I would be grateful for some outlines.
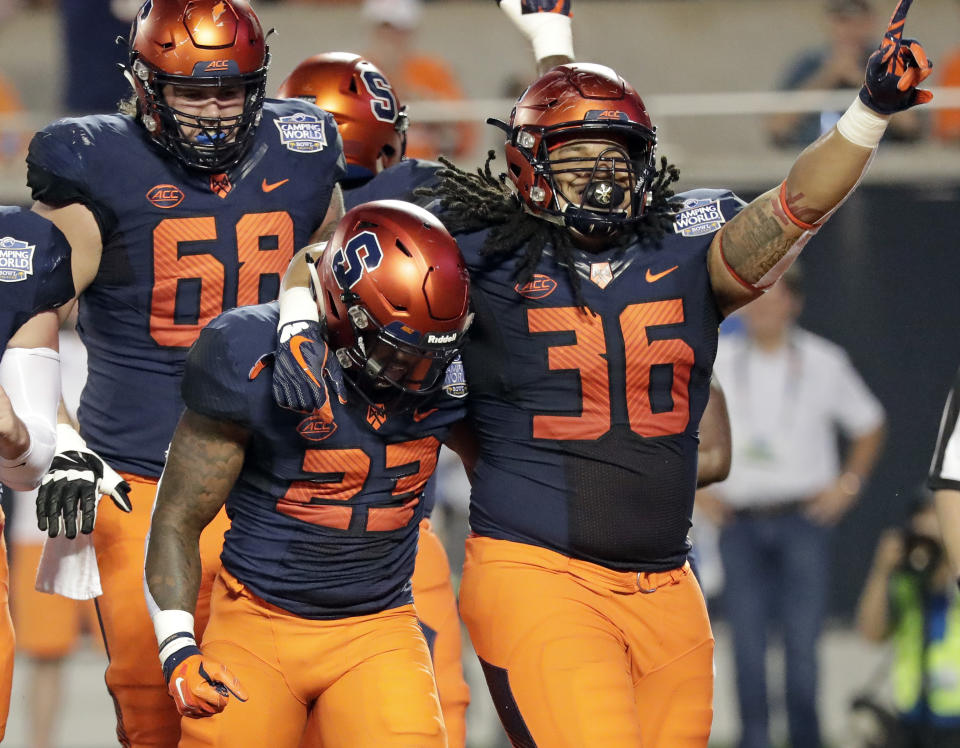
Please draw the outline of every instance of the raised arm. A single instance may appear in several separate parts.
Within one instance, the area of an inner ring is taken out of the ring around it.
[[[931,100],[932,93],[916,88],[931,72],[932,66],[918,42],[902,38],[905,19],[912,0],[901,0],[893,15],[880,47],[868,60],[864,85],[859,95],[834,128],[805,149],[792,166],[784,182],[758,197],[716,234],[710,248],[708,265],[714,292],[723,314],[728,314],[757,297],[783,274],[808,240],[850,194],[863,175],[881,139],[891,115]]]
[[[193,616],[200,582],[199,538],[202,531],[222,507],[242,467],[248,434],[246,430],[235,424],[210,418],[187,409],[178,424],[159,486],[148,541],[145,569],[145,591],[160,650],[160,657],[170,692],[183,716],[204,717],[220,711],[226,706],[230,691],[244,701],[245,695],[237,680],[226,668],[202,654],[195,641]]]
[[[543,75],[555,66],[574,61],[572,30],[572,0],[497,0],[501,9],[531,43],[538,68],[538,75]]]

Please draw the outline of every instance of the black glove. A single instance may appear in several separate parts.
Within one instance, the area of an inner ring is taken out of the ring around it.
[[[48,532],[49,537],[56,537],[60,530],[59,521],[62,516],[66,536],[71,539],[76,537],[80,516],[80,532],[90,534],[94,528],[98,503],[102,495],[107,494],[122,511],[129,513],[132,509],[129,497],[130,485],[95,453],[87,447],[84,441],[74,429],[64,424],[58,424],[57,452],[47,473],[42,480],[37,497],[37,516],[39,529]]]
[[[865,83],[858,96],[866,106],[880,114],[889,115],[929,101],[934,97],[930,91],[916,88],[932,72],[932,65],[920,43],[915,40],[902,38],[907,13],[913,0],[901,0],[894,12],[879,49],[872,54],[867,62]]]

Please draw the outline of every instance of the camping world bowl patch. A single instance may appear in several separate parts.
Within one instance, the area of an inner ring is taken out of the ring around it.
[[[8,236],[0,238],[0,282],[15,282],[25,280],[28,276],[33,274],[33,267],[32,263],[35,246]]]
[[[719,200],[714,200],[682,211],[676,214],[674,218],[674,232],[685,237],[691,237],[716,232],[726,222],[721,209]]]
[[[273,122],[279,131],[282,144],[289,150],[301,153],[310,153],[322,151],[327,145],[323,121],[314,115],[298,113],[293,115],[283,116]]]

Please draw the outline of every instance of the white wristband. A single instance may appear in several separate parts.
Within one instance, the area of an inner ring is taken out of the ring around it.
[[[559,56],[574,59],[572,27],[572,21],[570,17],[556,13],[538,13],[540,26],[531,38],[535,60],[540,61],[548,57]]]
[[[153,616],[153,623],[158,644],[161,648],[159,654],[161,663],[165,662],[168,657],[175,652],[187,646],[196,646],[194,635],[194,616],[186,611],[174,609],[157,611]],[[175,636],[182,633],[187,633],[191,636]]]
[[[877,147],[887,127],[889,116],[880,115],[869,108],[857,97],[836,124],[837,131],[850,142],[860,146],[872,149]]]
[[[278,330],[288,323],[298,321],[319,321],[319,312],[316,301],[309,288],[298,286],[281,290],[279,298],[279,313]]]
[[[500,8],[532,43],[535,58],[539,61],[551,56],[561,56],[574,59],[571,17],[553,12],[523,13],[520,0],[501,0]]]

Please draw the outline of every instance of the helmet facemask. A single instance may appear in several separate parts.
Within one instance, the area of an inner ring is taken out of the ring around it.
[[[388,410],[400,410],[413,405],[421,398],[435,393],[442,384],[447,367],[459,354],[472,314],[461,331],[423,334],[398,321],[383,327],[360,302],[359,298],[345,295],[349,320],[356,339],[352,345],[337,349],[336,355],[348,381],[369,403],[382,405]]]
[[[609,237],[640,221],[646,205],[650,184],[655,174],[654,158],[655,135],[644,128],[603,129],[572,124],[546,128],[536,137],[525,128],[516,135],[516,142],[523,153],[524,141],[533,145],[528,157],[534,169],[549,189],[538,188],[536,184],[529,191],[530,201],[542,200],[540,211],[556,218],[568,227],[587,237]],[[576,153],[576,146],[583,146],[583,155]],[[569,156],[562,149],[573,150]]]
[[[266,62],[263,68],[246,75],[197,77],[168,74],[150,67],[137,58],[131,66],[140,98],[144,125],[154,140],[190,168],[201,172],[216,173],[228,170],[242,159],[252,143],[254,133],[261,119],[266,83]],[[237,87],[243,90],[243,104],[240,113],[226,117],[202,117],[175,108],[167,103],[165,86],[174,86],[203,91],[208,88],[211,99],[225,89]]]

